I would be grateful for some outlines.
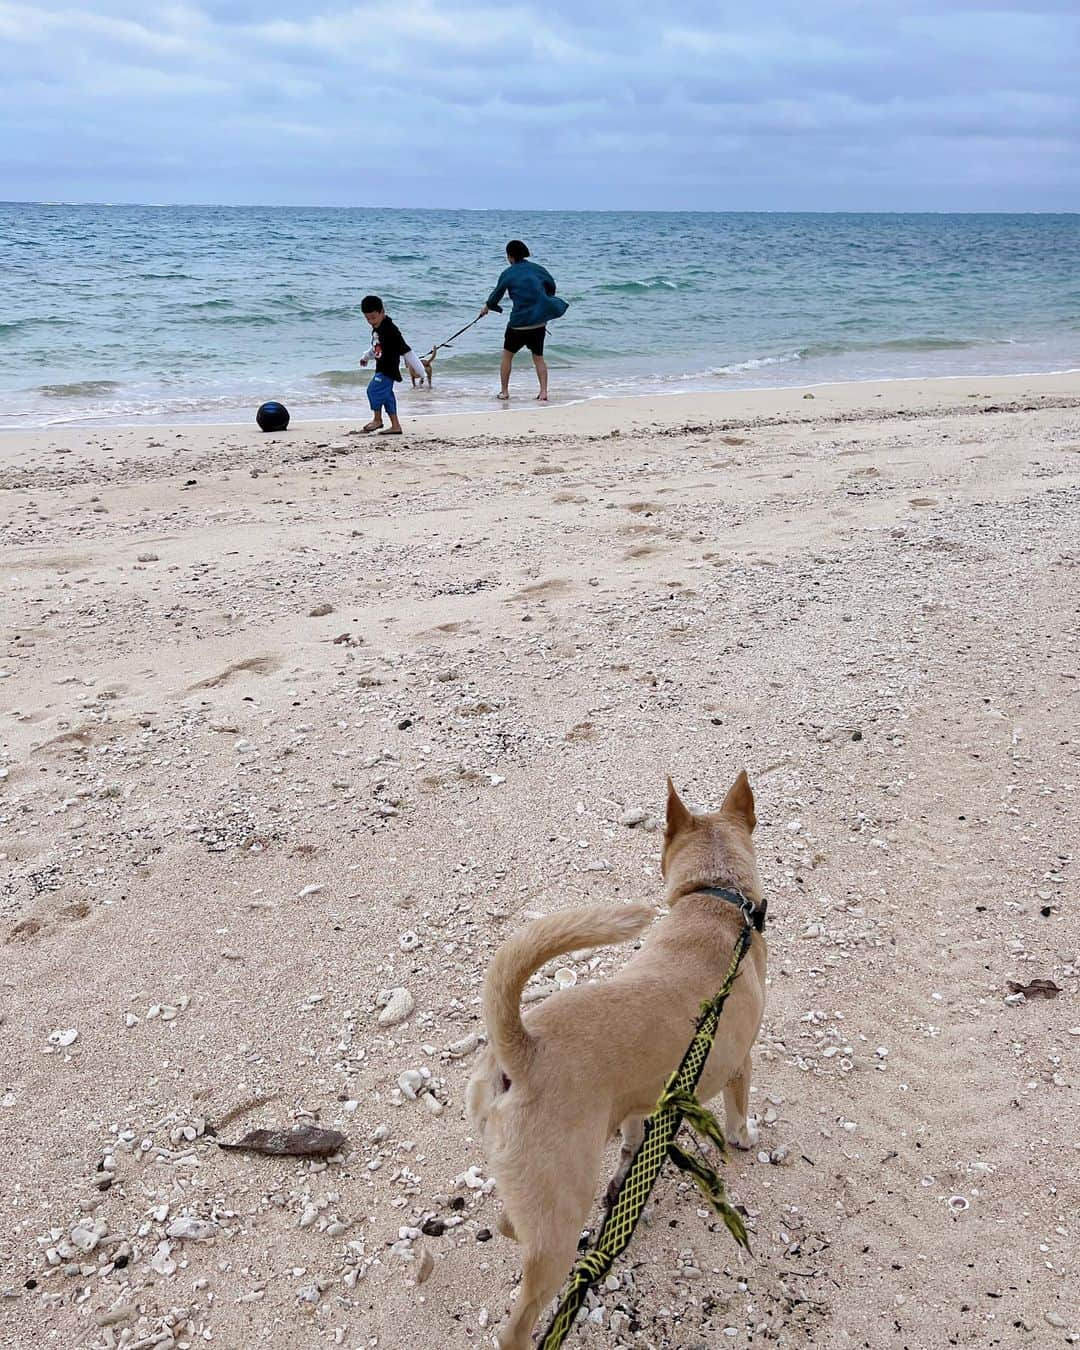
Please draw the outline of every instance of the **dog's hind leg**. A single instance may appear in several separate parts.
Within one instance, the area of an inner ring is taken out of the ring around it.
[[[568,1206],[560,1206],[546,1216],[543,1246],[528,1246],[524,1255],[521,1286],[509,1320],[499,1335],[500,1350],[529,1350],[532,1344],[532,1332],[540,1315],[559,1290],[575,1259],[579,1235],[588,1211],[588,1203],[571,1211]]]
[[[530,1350],[535,1323],[561,1287],[576,1258],[578,1240],[592,1203],[601,1148],[581,1147],[578,1140],[579,1155],[569,1166],[565,1157],[559,1160],[559,1165],[529,1172],[526,1187],[503,1187],[504,1198],[522,1249],[522,1281],[511,1313],[499,1336],[500,1350]]]
[[[619,1163],[616,1171],[608,1185],[605,1195],[605,1206],[610,1209],[626,1176],[634,1156],[644,1138],[644,1118],[639,1116],[629,1116],[623,1122],[621,1128],[621,1143]]]
[[[758,1137],[757,1126],[748,1119],[749,1094],[752,1070],[752,1060],[749,1051],[742,1064],[723,1090],[725,1109],[725,1134],[728,1141],[740,1149],[750,1149],[756,1144]]]

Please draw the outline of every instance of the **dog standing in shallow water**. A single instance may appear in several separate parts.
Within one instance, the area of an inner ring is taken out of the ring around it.
[[[496,953],[485,979],[484,1014],[490,1043],[467,1088],[467,1110],[485,1145],[504,1206],[499,1230],[523,1247],[522,1283],[513,1311],[498,1340],[502,1350],[527,1350],[536,1321],[573,1266],[579,1235],[594,1199],[605,1142],[621,1129],[623,1171],[642,1139],[643,1125],[691,1039],[702,1003],[716,993],[726,973],[744,920],[736,904],[706,893],[711,886],[739,891],[757,910],[763,901],[751,838],[756,821],[752,791],[742,771],[717,812],[697,816],[686,808],[669,779],[666,829],[661,867],[670,912],[625,967],[606,983],[580,986],[554,994],[522,1021],[520,996],[527,979],[548,960],[573,950],[627,941],[646,928],[657,912],[648,905],[601,906],[563,911],[541,918],[507,940]],[[757,1133],[747,1114],[753,1045],[764,1009],[766,944],[756,933],[724,1012],[697,1093],[704,1104],[723,1090],[727,1138],[739,1148],[751,1148]]]

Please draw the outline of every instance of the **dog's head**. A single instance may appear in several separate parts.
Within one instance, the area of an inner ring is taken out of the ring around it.
[[[669,777],[665,837],[661,865],[670,904],[697,887],[712,885],[725,886],[739,891],[754,903],[760,902],[762,891],[751,838],[756,822],[753,794],[745,771],[741,771],[717,812],[696,814],[685,805]]]

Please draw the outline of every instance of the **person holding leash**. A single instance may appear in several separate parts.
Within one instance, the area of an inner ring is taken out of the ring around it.
[[[548,270],[531,260],[528,247],[521,240],[510,240],[506,246],[507,267],[500,276],[495,288],[480,311],[480,318],[491,312],[502,313],[500,300],[508,293],[513,306],[505,333],[500,370],[501,387],[497,397],[504,401],[509,399],[509,384],[514,356],[525,346],[531,353],[539,384],[538,401],[548,401],[548,368],[543,354],[547,322],[566,314],[567,302],[556,295],[556,283]]]

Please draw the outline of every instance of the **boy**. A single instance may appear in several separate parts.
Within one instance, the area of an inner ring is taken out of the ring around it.
[[[361,429],[365,432],[378,432],[382,435],[403,435],[398,417],[394,384],[402,380],[400,361],[411,350],[400,331],[385,311],[383,301],[378,296],[368,295],[363,298],[360,309],[373,330],[372,347],[359,362],[366,367],[370,360],[375,359],[376,373],[367,388],[368,401],[373,415],[372,420]],[[390,428],[383,429],[382,414],[384,408],[390,417]]]

